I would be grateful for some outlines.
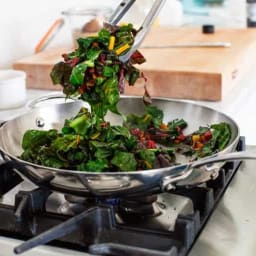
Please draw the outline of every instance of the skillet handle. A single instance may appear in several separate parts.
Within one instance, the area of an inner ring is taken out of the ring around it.
[[[175,185],[177,182],[186,178],[192,173],[194,168],[198,168],[203,166],[210,165],[215,163],[222,162],[240,160],[256,160],[256,154],[251,153],[251,152],[244,151],[242,152],[237,152],[222,154],[218,154],[215,156],[213,156],[200,160],[188,164],[182,165],[177,170],[177,175],[173,174],[166,176],[162,179],[161,186],[162,191],[168,191],[175,188]],[[205,170],[207,171],[207,167]],[[211,169],[208,170],[211,171]]]
[[[69,98],[67,99],[65,95],[61,93],[53,93],[55,94],[51,94],[39,97],[35,99],[34,99],[27,104],[27,107],[30,109],[34,109],[38,107],[37,105],[44,102],[51,101],[55,100],[57,102],[61,101],[61,103],[64,103],[72,101],[76,101],[78,99],[74,98]]]
[[[175,183],[176,183],[181,180],[186,179],[191,174],[193,170],[190,163],[187,164],[179,165],[175,167],[172,166],[170,169],[170,173],[162,178],[160,185],[161,190],[164,192],[168,191],[175,188]]]
[[[236,152],[223,154],[219,155],[217,154],[216,156],[210,157],[194,162],[191,166],[191,168],[198,168],[206,165],[215,163],[220,162],[230,161],[239,160],[256,160],[256,154],[251,153],[251,152],[244,151],[242,152]]]

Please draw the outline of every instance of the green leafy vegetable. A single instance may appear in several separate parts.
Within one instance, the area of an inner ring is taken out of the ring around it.
[[[72,70],[72,68],[69,64],[62,62],[58,62],[60,63],[55,64],[50,74],[53,84],[61,84],[64,86],[70,85],[69,84],[69,78],[71,74]]]
[[[140,116],[134,115],[128,115],[126,126],[112,126],[99,116],[94,113],[90,113],[87,109],[82,108],[76,116],[70,119],[66,120],[60,134],[56,130],[42,131],[32,130],[25,132],[22,144],[24,151],[21,156],[22,159],[28,161],[38,164],[56,168],[73,169],[83,171],[95,172],[116,171],[131,171],[156,168],[168,166],[175,164],[175,157],[174,152],[188,156],[193,160],[197,158],[207,156],[223,149],[229,141],[231,136],[230,126],[226,123],[215,124],[208,127],[201,127],[196,131],[190,135],[184,136],[182,131],[188,124],[182,119],[170,121],[167,125],[163,125],[163,112],[154,106],[146,106],[146,113]],[[155,141],[168,146],[168,148],[157,147]]]
[[[119,93],[123,91],[124,84],[126,79],[130,85],[134,85],[137,79],[141,77],[140,71],[131,64],[142,64],[145,60],[143,62],[143,57],[138,51],[136,55],[140,55],[140,61],[136,63],[136,57],[132,62],[123,63],[119,60],[119,56],[124,54],[133,45],[136,32],[131,24],[128,25],[122,26],[113,32],[103,29],[96,36],[78,39],[78,48],[73,52],[67,54],[63,54],[64,62],[61,62],[55,65],[51,73],[51,78],[54,84],[59,84],[63,86],[63,91],[68,97],[73,96],[78,96],[90,104],[93,112],[103,118],[109,110],[115,113],[120,114],[117,108],[117,104],[119,100]],[[111,39],[114,43],[113,47],[109,45]],[[126,50],[122,50],[122,46],[126,46]]]
[[[82,164],[78,166],[78,170],[80,171],[95,172],[101,172],[105,169],[108,168],[108,165],[106,161],[101,160],[97,160],[93,161],[94,160],[90,160],[86,163],[82,163]]]
[[[144,149],[140,151],[139,150],[139,155],[142,161],[142,169],[152,169],[154,166],[154,164],[156,157],[155,151],[154,151],[150,149]]]
[[[213,130],[213,136],[215,141],[214,141],[217,145],[217,147],[219,151],[223,150],[228,143],[231,137],[231,130],[230,126],[226,123],[222,123],[218,124],[210,125]]]
[[[163,121],[163,111],[154,106],[148,105],[150,106],[146,106],[146,112],[145,114],[140,116],[133,114],[128,115],[124,124],[126,126],[130,128],[134,128],[134,127],[138,128],[142,130],[145,130],[151,127],[155,127],[158,128],[161,124]]]
[[[151,116],[152,123],[154,124],[154,127],[160,127],[160,126],[163,122],[163,116],[164,118],[163,111],[156,107],[152,105],[148,105],[146,108],[147,113]]]
[[[133,154],[132,153],[124,152],[117,152],[111,161],[112,164],[116,166],[122,171],[135,171],[136,169],[137,163]]]
[[[23,137],[22,144],[22,148],[25,150],[31,148],[35,148],[43,145],[48,144],[54,139],[57,138],[57,130],[44,131],[38,130],[29,130],[27,131],[26,131]]]

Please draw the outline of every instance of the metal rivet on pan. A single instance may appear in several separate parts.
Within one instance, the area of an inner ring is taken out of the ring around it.
[[[36,118],[36,126],[40,128],[44,127],[45,123],[44,119],[42,118]]]
[[[213,173],[210,174],[210,178],[214,180],[215,179],[218,177],[219,173],[219,172],[215,170],[211,172]]]

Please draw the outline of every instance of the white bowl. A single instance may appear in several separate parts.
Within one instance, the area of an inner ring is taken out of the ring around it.
[[[26,73],[22,71],[14,70],[0,70],[0,109],[4,109],[15,108],[19,107],[25,104],[26,100]]]

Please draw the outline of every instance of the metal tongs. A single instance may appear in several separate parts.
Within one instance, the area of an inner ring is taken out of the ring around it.
[[[140,46],[155,20],[164,4],[166,0],[155,0],[149,12],[145,18],[142,25],[141,26],[138,31],[139,31],[135,37],[135,39],[134,43],[127,53],[119,57],[122,62],[127,62],[131,56]],[[137,0],[123,0],[116,9],[108,20],[109,21],[104,23],[104,27],[108,29],[114,28],[116,27],[118,23],[136,1]]]

